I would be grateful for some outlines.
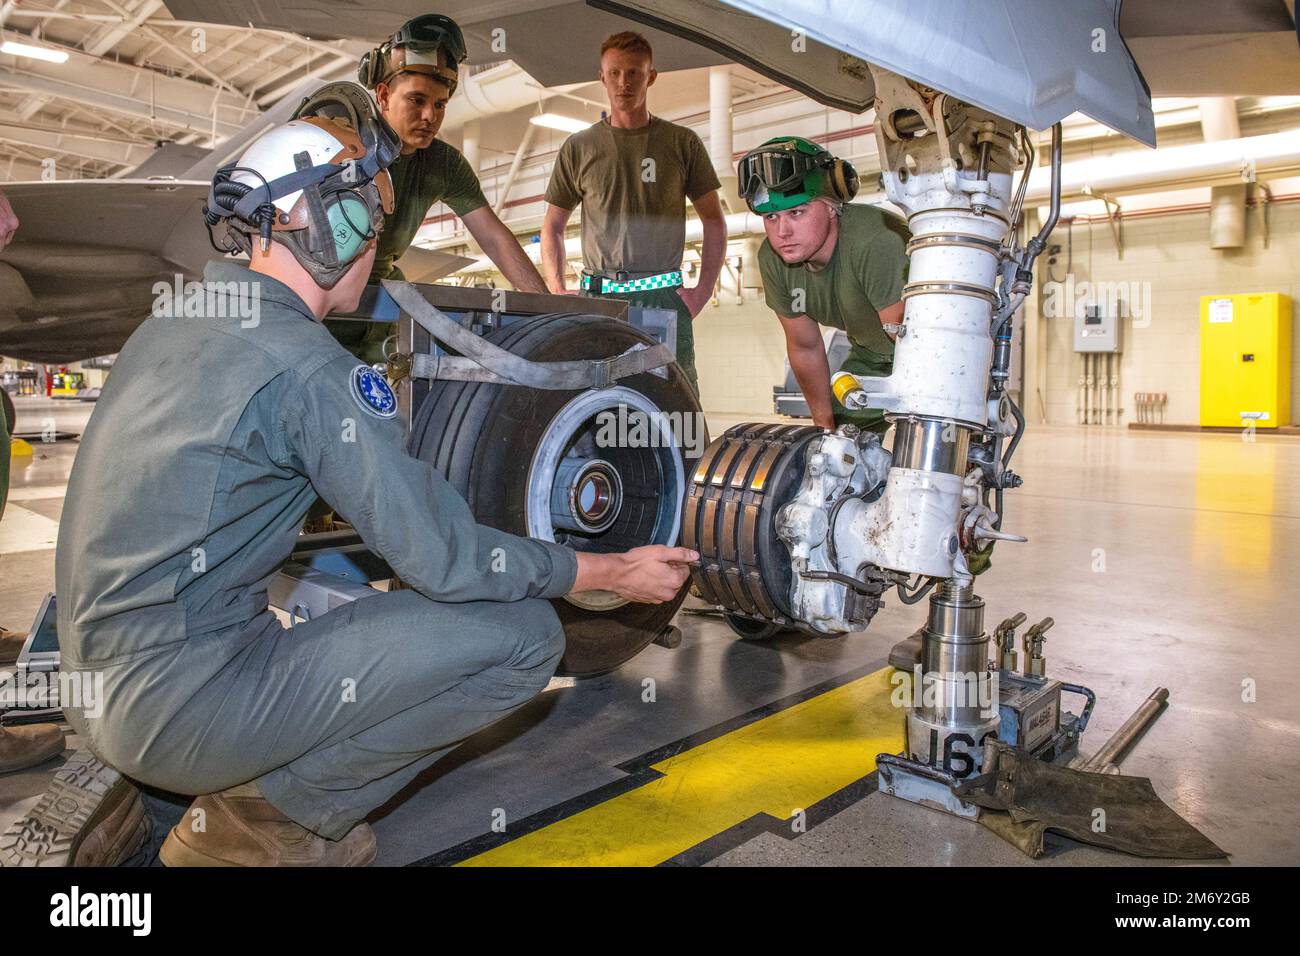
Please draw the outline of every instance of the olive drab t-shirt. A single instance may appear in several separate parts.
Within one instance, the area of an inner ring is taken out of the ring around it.
[[[767,305],[780,315],[792,317],[806,314],[819,324],[845,330],[856,351],[866,351],[887,361],[892,360],[894,344],[880,323],[879,311],[899,302],[907,276],[906,244],[912,238],[903,220],[874,206],[846,204],[840,223],[840,233],[834,253],[825,267],[814,272],[803,265],[787,265],[766,239],[760,247],[759,262]]]
[[[584,266],[588,272],[612,275],[621,269],[634,279],[680,269],[685,243],[686,199],[694,201],[721,186],[700,136],[689,129],[653,116],[647,126],[634,129],[615,128],[604,120],[570,136],[560,148],[545,195],[546,203],[571,211],[581,203],[581,231]]]
[[[456,148],[436,139],[430,146],[407,155],[400,155],[389,168],[394,190],[394,212],[384,218],[384,227],[379,239],[370,281],[375,282],[385,278],[403,278],[394,264],[408,249],[431,206],[441,200],[458,216],[462,217],[487,204],[477,177],[467,161]]]
[[[379,237],[369,282],[376,283],[385,278],[405,279],[395,263],[408,249],[432,205],[442,200],[456,215],[461,217],[487,204],[477,177],[467,161],[456,148],[436,139],[430,146],[397,158],[389,167],[394,193],[394,211],[384,217],[384,227]],[[341,345],[367,362],[382,361],[383,341],[394,331],[394,324],[367,323],[327,318],[324,325]]]

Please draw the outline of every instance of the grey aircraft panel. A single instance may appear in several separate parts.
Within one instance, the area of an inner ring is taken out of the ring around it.
[[[126,180],[71,180],[65,181],[6,184],[4,190],[21,223],[15,241],[0,254],[0,354],[40,362],[65,362],[116,352],[151,309],[155,281],[172,282],[177,272],[192,278],[213,255],[198,212],[208,192],[208,183],[158,182]]]
[[[464,31],[471,65],[513,60],[543,86],[556,86],[595,79],[600,44],[608,35],[631,27],[626,19],[588,7],[580,0],[445,0],[432,4],[425,0],[382,0],[378,3],[349,0],[166,0],[166,5],[175,18],[238,25],[247,24],[292,32],[320,39],[362,39],[377,43],[412,16],[435,11],[452,17]],[[652,29],[644,31],[655,51],[655,65],[661,72],[723,64],[727,59],[697,44]]]
[[[1077,111],[1147,144],[1156,145],[1149,91],[1118,31],[1118,0],[984,0],[958,5],[948,0],[771,0],[589,0],[593,5],[618,11],[712,47],[775,79],[805,92],[820,90],[826,102],[859,112],[873,103],[874,86],[864,64],[870,63],[935,88],[1034,129],[1043,129]],[[800,50],[800,35],[822,46]]]
[[[1164,96],[1199,97],[1232,96],[1293,96],[1300,92],[1300,47],[1295,31],[1286,32],[1211,34],[1200,33],[1175,36],[1149,36],[1132,38],[1127,41],[1155,93]]]
[[[148,179],[152,177],[171,177],[179,179],[186,178],[185,173],[203,160],[211,153],[210,149],[194,145],[188,145],[171,142],[163,142],[141,163],[122,178],[135,179]]]
[[[1238,34],[1295,31],[1294,22],[1284,0],[1146,0],[1124,0],[1121,18],[1121,28],[1126,38],[1189,35]]]
[[[690,40],[648,28],[659,70],[685,69],[737,60],[828,105],[859,112],[872,105],[871,83],[860,83],[862,55],[870,45],[881,65],[940,88],[991,86],[995,95],[982,102],[975,88],[967,98],[1015,118],[1035,117],[1030,125],[1044,125],[1074,98],[1116,115],[1095,117],[1150,143],[1150,117],[1128,100],[1142,97],[1122,43],[1107,42],[1107,53],[1094,64],[1091,29],[1113,29],[1117,0],[599,0],[588,6],[574,0],[449,0],[434,6],[463,24],[473,64],[513,59],[545,86],[590,80],[600,39],[610,32],[651,21],[689,35]],[[1284,0],[1123,0],[1118,27],[1152,95],[1290,95],[1300,89],[1300,66],[1293,15]],[[409,17],[431,9],[425,0],[166,0],[175,17],[231,24],[251,24],[320,37],[377,41]],[[1086,53],[1066,69],[1057,60],[1063,37],[1084,31]],[[808,49],[796,58],[789,47],[791,26],[805,27]],[[505,50],[491,48],[495,28],[504,30]],[[626,19],[595,9],[617,7]]]
[[[198,279],[206,262],[218,256],[209,243],[199,212],[209,190],[208,182],[167,182],[124,180],[73,180],[59,182],[6,184],[4,189],[21,223],[15,242],[0,252],[0,354],[32,361],[60,363],[116,352],[152,308],[154,283]],[[474,261],[448,252],[412,248],[400,261],[410,277],[427,282],[443,278]]]

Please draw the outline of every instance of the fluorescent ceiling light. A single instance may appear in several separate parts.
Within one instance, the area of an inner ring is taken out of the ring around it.
[[[65,63],[70,55],[65,51],[31,45],[7,40],[0,44],[0,53],[43,60],[55,63]]]
[[[535,125],[571,133],[579,132],[588,128],[592,125],[590,122],[554,113],[547,112],[530,117],[530,122]]]

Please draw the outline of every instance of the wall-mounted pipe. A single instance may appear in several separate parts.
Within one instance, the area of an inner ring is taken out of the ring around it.
[[[1300,172],[1300,130],[1287,130],[1278,133],[1142,151],[1126,151],[1114,156],[1072,162],[1065,165],[1062,175],[1063,196],[1070,199],[1086,198],[1085,186],[1096,192],[1117,193],[1242,183],[1242,165],[1253,162],[1256,177]],[[1040,168],[1032,172],[1026,201],[1040,203],[1050,196],[1050,169]]]

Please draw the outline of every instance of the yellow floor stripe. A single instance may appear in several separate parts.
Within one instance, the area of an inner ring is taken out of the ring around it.
[[[652,766],[665,776],[460,863],[473,866],[646,866],[659,864],[761,812],[785,820],[873,771],[877,753],[901,751],[903,744],[904,714],[890,704],[889,667],[763,718]]]

